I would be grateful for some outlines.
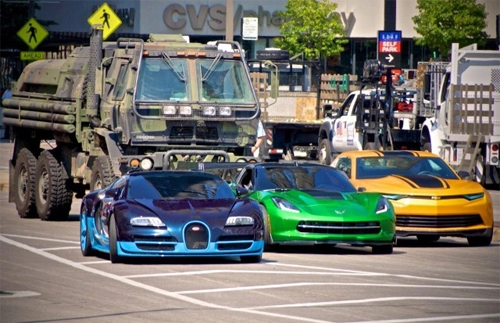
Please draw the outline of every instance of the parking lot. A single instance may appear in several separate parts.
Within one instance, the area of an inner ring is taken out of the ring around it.
[[[243,264],[234,258],[212,259],[179,258],[134,261],[123,264],[111,264],[105,255],[97,257],[83,257],[80,252],[78,229],[79,200],[75,199],[69,221],[52,222],[19,218],[13,204],[8,202],[6,184],[0,190],[0,203],[2,210],[0,217],[0,322],[121,322],[125,321],[144,322],[229,322],[427,322],[442,321],[465,322],[497,322],[500,318],[500,243],[497,235],[490,247],[469,247],[465,239],[443,238],[437,242],[422,244],[413,238],[399,239],[398,244],[391,255],[373,255],[370,248],[311,246],[281,248],[274,252],[266,252],[260,264]],[[9,143],[0,143],[0,174],[3,181],[8,180],[6,162],[10,158]],[[495,218],[498,219],[500,193],[494,198]]]

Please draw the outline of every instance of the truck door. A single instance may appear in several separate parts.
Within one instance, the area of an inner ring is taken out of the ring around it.
[[[355,110],[356,103],[355,105],[357,94],[352,92],[344,102],[339,111],[338,117],[335,121],[333,127],[334,127],[333,146],[336,152],[342,152],[356,149],[358,148],[354,148],[353,143],[355,131],[355,127],[356,117]]]

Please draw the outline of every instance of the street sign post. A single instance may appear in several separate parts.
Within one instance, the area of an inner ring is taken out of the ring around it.
[[[88,22],[91,26],[96,25],[102,25],[103,31],[103,40],[105,40],[123,23],[119,17],[112,9],[107,3],[105,3],[100,7],[89,17]]]
[[[402,31],[378,31],[378,59],[385,67],[392,68],[401,68],[401,55]]]
[[[16,33],[33,51],[48,35],[48,31],[34,18],[30,18],[26,24]]]
[[[245,40],[257,40],[258,38],[258,18],[254,17],[246,17],[242,18],[242,39]]]

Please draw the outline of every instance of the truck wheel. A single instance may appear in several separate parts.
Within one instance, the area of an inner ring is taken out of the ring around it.
[[[332,163],[333,159],[329,140],[325,138],[321,141],[319,149],[319,160],[320,164],[329,165]]]
[[[37,162],[35,182],[35,195],[37,212],[42,220],[62,220],[67,219],[71,208],[72,198],[72,193],[67,181],[63,176],[64,172],[63,167],[50,151],[44,150],[40,155]]]
[[[100,156],[96,158],[96,159],[92,167],[91,181],[90,190],[97,190],[102,189],[110,185],[114,181],[115,177],[112,167],[110,158],[107,156]]]
[[[37,217],[35,198],[35,186],[36,158],[30,150],[26,148],[22,148],[18,154],[14,171],[14,177],[15,181],[14,186],[14,197],[16,208],[20,217],[23,218],[30,218]]]

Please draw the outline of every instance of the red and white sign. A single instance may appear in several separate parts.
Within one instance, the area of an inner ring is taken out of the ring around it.
[[[399,41],[379,41],[379,52],[382,53],[401,53],[401,42]]]

